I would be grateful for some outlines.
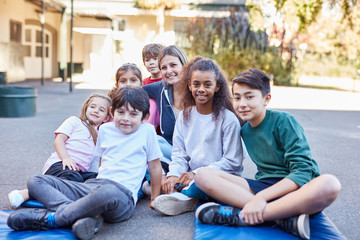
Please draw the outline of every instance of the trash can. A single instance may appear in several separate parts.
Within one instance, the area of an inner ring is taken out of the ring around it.
[[[30,117],[35,115],[36,111],[36,107],[37,89],[33,88],[18,87],[10,86],[0,86],[0,117]]]
[[[6,73],[7,72],[0,72],[0,85],[6,85],[7,84]]]

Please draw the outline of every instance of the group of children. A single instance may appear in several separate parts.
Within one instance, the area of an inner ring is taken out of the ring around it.
[[[117,70],[115,88],[109,92],[109,96],[98,94],[92,95],[84,104],[80,118],[70,116],[55,132],[55,151],[46,164],[42,175],[36,175],[29,180],[25,190],[14,190],[9,195],[11,206],[17,208],[28,199],[36,199],[44,205],[47,209],[18,209],[8,217],[8,226],[15,230],[34,230],[61,227],[71,227],[74,234],[80,239],[91,239],[101,228],[103,222],[119,222],[132,217],[138,198],[138,193],[141,188],[150,195],[150,207],[168,215],[174,215],[194,210],[199,201],[206,202],[197,208],[195,215],[201,223],[237,226],[256,225],[268,221],[272,221],[286,231],[304,239],[310,239],[309,215],[321,211],[332,203],[340,192],[340,184],[336,177],[328,174],[320,175],[318,167],[312,156],[302,128],[292,116],[287,113],[265,109],[271,99],[269,76],[260,70],[251,69],[237,75],[233,80],[231,94],[224,74],[214,61],[201,57],[196,57],[189,62],[181,48],[173,45],[167,47],[157,44],[149,44],[143,48],[143,63],[152,76],[143,80],[141,72],[134,64],[126,63]],[[259,169],[253,180],[241,177],[243,170],[242,164],[247,152]]]

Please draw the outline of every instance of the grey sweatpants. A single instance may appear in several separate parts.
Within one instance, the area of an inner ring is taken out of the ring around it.
[[[30,197],[37,200],[50,210],[55,212],[55,220],[59,226],[71,226],[77,220],[81,218],[102,215],[107,222],[117,222],[129,219],[132,215],[135,209],[135,205],[132,197],[132,193],[126,188],[120,184],[108,179],[90,179],[83,183],[61,179],[50,175],[36,175],[28,181],[27,185]]]

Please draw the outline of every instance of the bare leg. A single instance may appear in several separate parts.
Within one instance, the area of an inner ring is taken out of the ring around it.
[[[311,214],[321,211],[332,203],[336,198],[340,192],[341,186],[337,178],[329,174],[325,174],[314,179],[300,188],[274,201],[267,204],[263,213],[263,219],[266,221],[286,218],[304,213]],[[218,170],[210,169],[202,169],[196,174],[195,181],[198,187],[211,197],[225,203],[235,207],[242,208],[254,197],[246,180],[240,177],[229,174]]]
[[[222,171],[208,168],[199,170],[195,177],[195,182],[198,187],[208,195],[217,200],[235,207],[242,208],[254,197],[254,195],[247,182],[244,178],[234,175],[226,173]]]
[[[22,189],[24,190],[19,190],[19,192],[22,196],[25,202],[26,201],[30,199],[28,189]]]
[[[272,220],[285,218],[297,215],[304,213],[309,214],[313,214],[317,212],[321,211],[330,205],[337,197],[340,191],[341,187],[340,183],[337,178],[332,175],[328,174],[324,174],[312,180],[297,190],[292,192],[277,200],[267,204],[263,213],[264,220]]]

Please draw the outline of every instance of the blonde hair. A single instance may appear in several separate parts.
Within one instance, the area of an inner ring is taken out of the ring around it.
[[[83,124],[86,126],[90,133],[93,139],[94,143],[95,144],[96,144],[97,138],[97,132],[92,125],[94,123],[88,119],[86,115],[87,108],[88,108],[94,98],[101,98],[107,101],[107,113],[109,116],[110,112],[111,100],[107,95],[100,93],[93,93],[87,98],[83,104],[81,111],[80,118],[81,119]]]

